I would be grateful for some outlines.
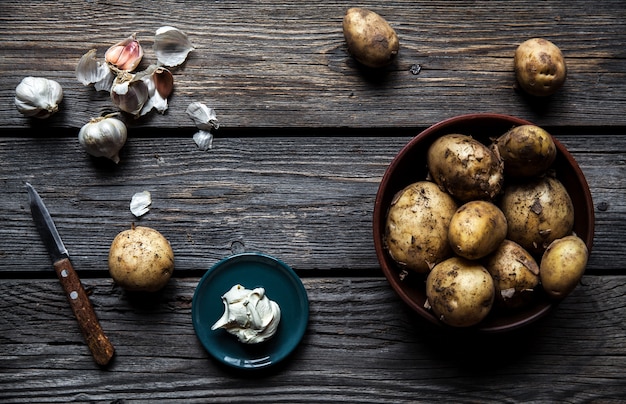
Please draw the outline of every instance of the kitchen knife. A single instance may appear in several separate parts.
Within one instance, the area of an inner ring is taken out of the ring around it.
[[[51,257],[55,270],[80,327],[82,333],[97,364],[103,366],[108,364],[115,352],[114,347],[104,333],[82,284],[70,261],[68,252],[64,245],[49,213],[42,199],[30,184],[26,183],[31,211],[34,221],[44,243]]]

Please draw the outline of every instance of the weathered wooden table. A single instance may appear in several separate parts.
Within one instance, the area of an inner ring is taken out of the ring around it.
[[[400,34],[401,50],[396,63],[373,74],[359,67],[347,53],[341,27],[342,16],[353,3],[340,1],[264,2],[45,1],[0,3],[0,356],[0,402],[136,401],[211,402],[401,402],[405,401],[546,402],[618,402],[626,398],[626,249],[622,241],[626,233],[626,8],[623,1],[462,1],[358,3],[382,14]],[[593,195],[596,219],[595,243],[582,284],[547,317],[522,330],[506,335],[460,334],[432,326],[412,313],[397,297],[382,274],[374,252],[371,219],[378,183],[394,155],[419,131],[442,119],[471,112],[495,112],[518,116],[543,126],[568,147],[585,173]],[[231,372],[210,358],[196,337],[191,321],[191,302],[196,285],[207,268],[236,251],[260,251],[277,257],[293,267],[306,287],[310,303],[310,323],[300,346],[279,367],[257,374]],[[146,52],[143,67],[155,59],[151,44],[157,27],[173,25],[187,33],[196,47],[182,67],[174,71],[175,89],[165,114],[152,113],[138,120],[125,116],[130,135],[118,165],[86,155],[77,141],[78,129],[90,119],[115,110],[107,96],[79,84],[73,73],[80,56],[92,47],[101,55],[111,45],[135,31]],[[24,183],[32,182],[47,203],[104,328],[118,352],[110,366],[102,370],[92,360],[33,223]],[[108,249],[114,236],[133,222],[158,229],[171,241],[176,257],[176,274],[164,290],[145,298],[125,293],[110,279],[107,268]],[[512,55],[519,42],[537,35],[553,40],[564,52],[570,73],[563,89],[540,103],[513,90]],[[57,79],[66,93],[59,113],[44,122],[21,117],[12,103],[17,84],[28,75]],[[191,138],[196,129],[184,110],[194,100],[215,108],[221,125],[211,151],[200,151]],[[151,212],[138,220],[128,210],[131,195],[146,189],[153,195]]]

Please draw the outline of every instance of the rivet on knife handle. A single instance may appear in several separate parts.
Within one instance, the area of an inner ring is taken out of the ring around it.
[[[90,301],[69,259],[65,258],[54,263],[55,270],[80,327],[84,338],[87,343],[96,363],[102,366],[107,365],[113,356],[115,351],[113,346],[104,333],[94,311]]]

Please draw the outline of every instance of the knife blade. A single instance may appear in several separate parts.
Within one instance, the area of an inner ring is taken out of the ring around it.
[[[99,365],[104,366],[108,364],[114,355],[115,349],[104,333],[86,292],[69,258],[69,254],[43,201],[31,184],[26,183],[31,211],[35,224],[51,258],[53,266],[80,327],[83,336],[90,350],[95,361]]]

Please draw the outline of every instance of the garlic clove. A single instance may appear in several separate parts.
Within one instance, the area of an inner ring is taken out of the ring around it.
[[[139,192],[134,194],[131,200],[130,206],[130,210],[133,215],[137,217],[141,217],[147,213],[152,202],[151,195],[149,191]]]
[[[14,100],[16,107],[21,114],[28,117],[33,117],[41,119],[47,118],[58,111],[58,104],[62,101],[63,95],[63,90],[59,83],[55,81],[40,77],[34,77],[30,76],[23,79],[16,88],[16,95]]]
[[[178,66],[184,62],[189,54],[194,48],[187,36],[183,31],[171,26],[163,26],[156,31],[153,48],[157,57],[158,62],[163,65],[170,67]]]
[[[80,129],[78,137],[79,142],[86,152],[95,157],[105,157],[110,159],[117,164],[120,160],[119,156],[119,152],[124,145],[127,139],[127,129],[125,124],[120,120],[110,115],[106,115],[108,116],[95,118],[91,120]]]
[[[108,49],[105,54],[105,60],[112,66],[122,71],[133,71],[138,66],[142,59],[143,55],[143,50],[138,40],[136,40],[136,35],[135,33],[124,40],[119,42]]]
[[[210,132],[201,130],[193,135],[193,139],[196,144],[200,150],[205,151],[212,149],[213,138],[213,134]]]
[[[109,91],[115,76],[107,64],[101,62],[96,59],[96,49],[92,49],[82,56],[79,61],[75,71],[78,81],[82,83],[84,86],[95,85],[96,90],[101,91]]]
[[[173,77],[170,71],[161,67],[154,65],[152,65],[143,72],[137,74],[144,82],[148,89],[149,98],[143,107],[140,113],[141,116],[147,113],[153,108],[158,109],[156,110],[163,114],[168,107],[167,98],[171,93],[173,88]]]
[[[137,116],[141,116],[142,109],[149,98],[149,91],[144,81],[134,75],[127,73],[122,73],[114,80],[110,93],[113,104],[123,111]]]
[[[214,109],[209,107],[202,103],[198,102],[192,102],[188,107],[186,111],[188,115],[192,118],[197,128],[201,130],[208,131],[219,128],[219,123]]]

